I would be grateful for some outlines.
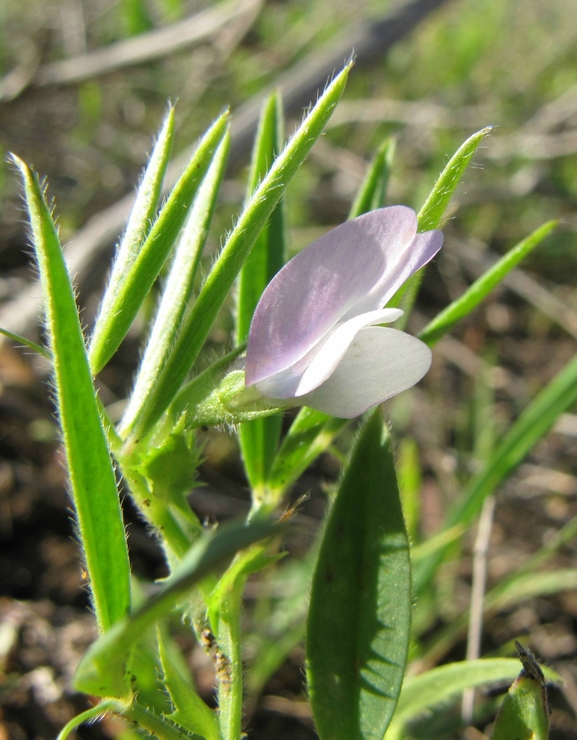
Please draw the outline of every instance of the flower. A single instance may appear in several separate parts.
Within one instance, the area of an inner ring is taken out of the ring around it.
[[[256,308],[249,332],[245,369],[246,387],[254,386],[261,395],[270,399],[294,399],[295,404],[308,406],[337,417],[352,418],[417,383],[430,368],[431,352],[421,341],[399,330],[379,326],[396,320],[404,313],[398,308],[382,308],[405,281],[430,260],[442,246],[443,236],[439,230],[417,234],[417,217],[412,208],[393,206],[375,210],[347,222],[327,233],[300,252],[281,269],[266,288]]]

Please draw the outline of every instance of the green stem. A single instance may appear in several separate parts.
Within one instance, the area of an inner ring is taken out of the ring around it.
[[[241,631],[240,624],[242,595],[245,579],[241,578],[230,591],[228,597],[222,602],[219,622],[218,637],[219,652],[217,656],[217,668],[219,707],[219,720],[221,733],[223,740],[240,740],[242,733],[243,681],[243,672],[241,646]]]
[[[145,478],[133,469],[127,466],[123,471],[134,500],[141,512],[154,528],[166,555],[171,571],[181,560],[184,555],[190,548],[192,543],[190,538],[167,503],[158,499],[151,491]]]

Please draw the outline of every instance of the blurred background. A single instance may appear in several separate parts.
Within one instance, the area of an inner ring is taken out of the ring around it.
[[[170,101],[177,103],[174,180],[197,138],[226,105],[233,111],[233,154],[206,255],[209,263],[244,199],[247,167],[261,103],[267,91],[279,85],[285,96],[288,137],[329,77],[354,52],[357,57],[342,103],[287,194],[292,251],[296,251],[344,219],[374,153],[387,137],[395,137],[396,151],[387,201],[419,208],[449,157],[472,132],[494,125],[459,188],[445,225],[446,246],[429,269],[409,328],[415,331],[458,295],[500,255],[548,219],[562,219],[562,224],[483,306],[436,347],[433,368],[422,384],[387,407],[399,438],[407,431],[416,444],[400,451],[403,460],[416,457],[421,501],[415,536],[425,538],[438,530],[448,503],[500,433],[575,353],[577,334],[577,4],[572,0],[420,0],[407,4],[373,0],[20,0],[0,0],[0,325],[38,341],[42,335],[35,276],[19,183],[4,156],[13,151],[46,178],[73,273],[77,276],[84,323],[90,328],[132,194]],[[50,397],[48,366],[6,340],[0,345],[0,710],[0,738],[48,738],[87,703],[67,687],[75,662],[92,637]],[[488,581],[495,584],[577,515],[577,414],[566,414],[500,493],[490,539]],[[522,601],[494,615],[486,624],[483,654],[524,633],[540,657],[564,672],[568,688],[559,693],[553,718],[554,737],[577,738],[577,596],[560,588],[554,595]],[[304,698],[300,635],[296,616],[290,642],[278,671],[251,694],[249,738],[314,738]],[[214,430],[204,440],[203,488],[193,493],[192,504],[203,520],[244,514],[249,498],[233,434]],[[292,550],[304,561],[353,432],[317,462],[295,489],[294,498],[306,493]],[[425,622],[431,635],[469,607],[473,530],[460,557],[447,566]],[[125,399],[138,358],[144,315],[99,380],[102,399],[111,406]],[[150,581],[164,573],[159,551],[125,501],[135,572]],[[199,683],[210,700],[210,674],[189,635],[178,638]],[[112,721],[80,730],[79,737],[130,737],[127,730]],[[227,312],[214,330],[209,343],[217,350],[231,340],[232,312]],[[252,616],[253,652],[270,613],[264,606]],[[465,638],[457,633],[441,660],[464,658]],[[568,543],[557,555],[556,567],[575,567],[575,544]],[[254,583],[251,597],[257,605],[265,587]]]

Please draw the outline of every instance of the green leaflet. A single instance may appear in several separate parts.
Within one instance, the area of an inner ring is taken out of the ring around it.
[[[262,502],[267,510],[273,510],[288,488],[306,469],[318,456],[328,448],[336,436],[350,421],[338,419],[309,408],[304,407],[299,412],[292,424],[275,458],[267,480],[265,496]]]
[[[444,213],[462,177],[485,136],[489,134],[492,129],[487,127],[468,138],[452,157],[435,183],[431,192],[418,214],[418,228],[420,232],[439,228]],[[406,324],[420,286],[423,274],[423,268],[416,273],[400,288],[387,305],[391,307],[399,306],[405,311],[405,315],[395,324],[396,328],[403,329]]]
[[[185,379],[205,341],[216,317],[256,239],[279,201],[283,193],[323,130],[344,90],[350,67],[350,62],[327,88],[272,166],[237,221],[187,317],[171,354],[151,393],[146,412],[142,414],[132,434],[137,438],[149,431],[171,402]]]
[[[503,702],[496,719],[491,736],[491,740],[547,740],[549,736],[549,708],[544,674],[531,651],[516,641],[517,649],[523,668],[521,672],[510,688]]]
[[[385,206],[387,187],[392,168],[396,145],[395,139],[389,137],[380,146],[369,167],[362,184],[349,212],[349,219],[353,219],[371,210]]]
[[[370,417],[362,430],[327,523],[313,580],[307,632],[307,671],[310,697],[316,723],[321,740],[382,740],[396,706],[403,679],[408,650],[411,616],[411,594],[409,550],[398,490],[389,434],[377,409]]]
[[[125,616],[130,607],[130,574],[127,548],[114,471],[100,417],[96,394],[92,381],[73,290],[55,227],[37,179],[22,161],[12,157],[22,174],[38,266],[45,300],[46,322],[50,339],[58,409],[66,453],[71,490],[88,573],[93,604],[100,631],[105,631]]]
[[[193,292],[194,280],[208,233],[227,161],[231,138],[226,133],[217,149],[197,192],[177,243],[174,256],[146,347],[129,402],[120,426],[122,437],[126,435],[148,402],[150,391],[169,355],[177,337]]]
[[[236,320],[236,342],[241,343],[247,340],[253,313],[265,288],[284,263],[286,258],[286,218],[284,202],[282,197],[258,237],[239,274]],[[238,436],[246,473],[255,497],[261,495],[262,488],[278,446],[283,416],[276,415],[243,423],[239,429]],[[277,90],[270,96],[263,109],[255,144],[247,192],[248,200],[271,167],[275,158],[282,150],[284,142],[283,110],[280,95]]]
[[[490,269],[470,286],[468,290],[458,299],[452,303],[433,319],[418,335],[421,340],[430,346],[434,344],[452,328],[454,324],[472,312],[504,278],[513,269],[558,225],[558,221],[551,221],[544,224],[510,250]]]
[[[197,694],[189,678],[182,673],[178,664],[184,662],[180,654],[174,656],[169,643],[157,629],[160,661],[162,668],[163,682],[175,710],[169,715],[169,719],[192,733],[196,733],[207,740],[220,740],[220,736],[216,714]]]
[[[227,130],[229,113],[223,113],[203,137],[186,169],[174,187],[153,225],[147,230],[147,217],[154,213],[156,200],[152,196],[148,199],[144,193],[142,207],[135,216],[134,237],[124,241],[126,248],[121,251],[112,269],[112,276],[103,298],[91,341],[89,353],[91,366],[94,373],[99,372],[109,360],[123,340],[143,301],[157,277],[183,225],[190,205],[219,145]],[[141,188],[149,188],[154,194],[160,186],[168,150],[164,147],[162,157],[156,158],[156,151]],[[138,192],[137,205],[141,197],[142,191]]]

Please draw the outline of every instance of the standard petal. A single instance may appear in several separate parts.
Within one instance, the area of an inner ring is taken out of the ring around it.
[[[271,398],[286,399],[309,393],[324,382],[334,371],[347,351],[356,334],[364,327],[371,325],[394,322],[404,313],[401,309],[392,308],[368,312],[338,325],[314,346],[312,350],[294,365],[255,384],[258,391],[263,395]]]
[[[405,206],[394,206],[373,211],[343,224],[324,235],[290,260],[271,282],[263,294],[255,312],[249,334],[246,365],[247,385],[252,385],[297,363],[344,317],[348,319],[383,306],[382,294],[393,294],[405,274],[409,275],[423,263],[421,258],[407,256],[407,248],[415,242],[417,251],[423,246],[420,237],[415,241],[417,222],[415,212]],[[425,251],[428,260],[434,254],[426,241]]]
[[[326,382],[309,394],[297,399],[301,403],[328,414],[342,418],[354,418],[370,408],[414,385],[425,375],[431,365],[431,350],[419,340],[403,332],[391,328],[369,327],[358,332],[340,364]]]
[[[443,243],[443,235],[441,231],[434,230],[415,235],[414,239],[408,244],[393,244],[387,251],[387,269],[380,282],[376,285],[364,296],[342,318],[346,319],[358,313],[372,310],[376,307],[384,306],[394,295],[399,288],[416,272],[431,260],[441,248]]]

